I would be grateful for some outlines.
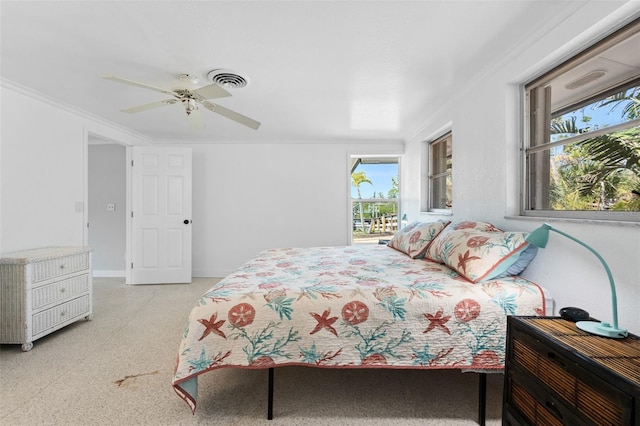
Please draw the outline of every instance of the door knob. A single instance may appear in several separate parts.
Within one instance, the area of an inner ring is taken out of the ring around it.
[[[191,221],[187,219],[186,218],[183,222],[184,224],[188,224],[192,222]]]

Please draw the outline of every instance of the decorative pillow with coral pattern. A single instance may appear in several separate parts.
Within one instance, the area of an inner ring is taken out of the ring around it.
[[[440,221],[426,223],[424,222],[413,222],[402,229],[396,232],[392,239],[387,245],[410,256],[415,259],[423,258],[432,240],[446,227],[449,222],[440,220]]]
[[[503,273],[518,260],[520,254],[528,245],[525,239],[528,233],[523,232],[504,232],[492,225],[475,222],[464,222],[452,224],[440,233],[427,250],[426,258],[443,263],[470,281],[474,283],[491,279]],[[479,229],[472,227],[471,223],[480,224]]]
[[[445,263],[445,258],[448,257],[451,248],[448,244],[448,238],[447,236],[457,231],[472,230],[488,232],[502,232],[502,230],[487,222],[463,220],[465,221],[455,221],[449,224],[444,231],[439,234],[437,240],[433,241],[425,255],[427,259],[440,263]]]

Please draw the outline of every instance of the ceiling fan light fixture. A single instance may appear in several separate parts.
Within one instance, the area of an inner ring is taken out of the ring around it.
[[[216,69],[209,72],[207,76],[208,80],[225,88],[229,88],[234,89],[245,87],[249,84],[249,78],[233,70],[227,69]]]
[[[196,101],[194,99],[188,98],[190,99],[184,99],[182,102],[185,108],[187,115],[191,114],[191,112],[198,109]]]

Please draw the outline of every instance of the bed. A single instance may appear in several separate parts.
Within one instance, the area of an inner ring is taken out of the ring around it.
[[[485,373],[503,371],[507,315],[545,315],[550,299],[539,285],[518,276],[536,254],[525,241],[526,233],[505,232],[488,223],[472,221],[439,222],[415,223],[398,232],[388,245],[268,249],[262,252],[216,284],[199,299],[191,311],[179,348],[173,383],[174,391],[196,412],[197,380],[200,375],[221,368],[270,369],[269,419],[272,415],[273,368],[290,365],[331,368],[453,369]]]

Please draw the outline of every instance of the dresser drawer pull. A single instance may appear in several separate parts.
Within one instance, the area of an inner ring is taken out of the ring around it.
[[[62,269],[66,268],[66,264],[60,264],[60,269]]]
[[[65,310],[64,312],[63,310],[60,315],[62,316],[60,317],[64,317],[66,314]]]
[[[545,405],[558,419],[562,420],[563,416],[558,407],[556,406],[554,402],[547,400],[545,400]]]
[[[66,289],[64,287],[60,289],[61,294],[62,293],[65,293]]]
[[[548,352],[547,354],[548,358],[552,360],[556,363],[562,367],[565,367],[565,364],[558,358],[554,352]]]

